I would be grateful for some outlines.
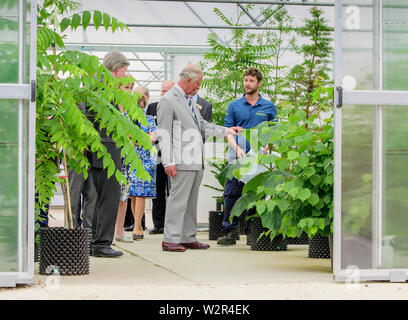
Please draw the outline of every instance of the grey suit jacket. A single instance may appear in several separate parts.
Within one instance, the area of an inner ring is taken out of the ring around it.
[[[160,137],[161,160],[164,165],[175,162],[178,170],[201,170],[204,166],[202,132],[207,136],[212,136],[221,137],[225,136],[226,128],[221,126],[215,125],[208,122],[203,119],[199,111],[195,102],[193,102],[194,114],[189,105],[187,100],[177,87],[173,86],[159,101],[157,111],[157,119],[158,133]]]

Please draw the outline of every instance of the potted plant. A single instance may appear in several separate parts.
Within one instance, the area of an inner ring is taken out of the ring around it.
[[[210,170],[210,171],[214,176],[220,185],[217,187],[206,184],[203,185],[203,186],[222,193],[224,192],[225,179],[225,175],[223,171],[227,164],[227,162],[225,159],[215,158],[208,158],[210,159],[206,159],[208,164],[214,169]],[[222,212],[224,211],[223,205],[224,199],[223,195],[218,195],[220,196],[213,196],[213,197],[216,201],[216,210]]]
[[[224,199],[223,195],[225,182],[225,177],[222,172],[228,162],[224,159],[216,158],[211,158],[206,161],[213,169],[209,171],[212,173],[218,182],[219,186],[215,187],[207,184],[204,184],[203,186],[222,193],[223,194],[216,196],[212,196],[216,201],[216,211],[209,211],[209,240],[217,240],[222,234],[222,223],[224,216]]]
[[[333,233],[333,116],[329,114],[333,104],[333,89],[330,85],[328,61],[331,40],[328,34],[329,30],[320,10],[313,7],[310,11],[312,18],[306,20],[305,27],[299,29],[299,34],[310,39],[310,42],[300,47],[298,52],[303,55],[305,62],[292,68],[287,78],[288,86],[291,90],[286,93],[287,99],[280,104],[280,123],[263,123],[253,130],[243,133],[251,144],[251,148],[256,152],[263,146],[269,145],[269,150],[273,150],[277,153],[257,154],[254,158],[237,162],[237,168],[231,168],[230,173],[238,178],[245,174],[244,161],[248,162],[250,166],[260,166],[267,169],[251,179],[244,188],[242,197],[236,203],[231,213],[231,218],[249,208],[256,208],[257,213],[272,239],[281,234],[285,237],[299,237],[304,231],[311,239],[317,234],[327,237]]]
[[[69,190],[69,182],[67,176],[67,166],[83,173],[87,179],[89,162],[83,151],[93,151],[103,158],[103,163],[108,172],[108,177],[113,175],[121,182],[126,182],[120,171],[116,169],[110,155],[102,143],[100,136],[80,106],[84,104],[89,105],[101,127],[106,129],[122,152],[122,156],[126,156],[125,163],[130,163],[132,170],[136,168],[141,177],[149,179],[134,149],[135,141],[149,150],[152,146],[147,135],[118,111],[113,104],[122,104],[132,120],[137,120],[144,125],[147,121],[137,102],[137,97],[119,89],[119,81],[99,62],[97,57],[74,51],[64,51],[63,32],[69,27],[75,31],[80,25],[85,30],[92,20],[96,30],[102,26],[107,30],[127,29],[123,23],[105,13],[98,11],[89,11],[77,12],[80,4],[69,0],[45,0],[43,4],[38,6],[37,75],[36,142],[36,158],[35,189],[38,196],[36,206],[36,218],[39,218],[40,208],[45,209],[56,191],[55,184],[60,183],[63,192],[65,224],[64,228],[40,228],[36,223],[36,229],[40,234],[40,274],[46,274],[54,270],[48,266],[57,266],[59,274],[89,274],[89,234],[83,229],[73,229]],[[62,161],[63,169],[59,168]],[[129,81],[121,78],[122,82]]]
[[[227,108],[230,103],[240,97],[243,93],[242,71],[250,67],[257,67],[264,75],[262,93],[276,100],[283,90],[284,83],[281,76],[287,67],[281,65],[280,59],[294,42],[293,31],[291,27],[292,21],[284,5],[279,5],[275,8],[261,9],[262,14],[259,18],[264,26],[274,27],[277,31],[266,30],[256,34],[244,29],[235,29],[231,31],[231,37],[228,41],[220,39],[214,32],[208,36],[208,44],[210,49],[201,63],[204,74],[202,86],[206,89],[207,99],[213,102],[213,120],[216,124],[223,125]],[[219,9],[215,7],[214,12],[222,22],[229,26],[236,26],[243,25],[242,18],[246,15],[245,11],[240,11],[235,21],[227,16]],[[212,225],[216,226],[215,234],[209,237],[215,240],[222,235],[221,228],[223,218],[218,207],[216,212],[210,212],[210,217],[214,217]],[[225,182],[225,176],[219,173],[225,168],[226,163],[216,166],[210,163],[217,171],[212,171],[217,179],[221,178],[221,188],[209,187],[223,193]],[[240,234],[244,234],[246,224],[245,217],[241,216],[239,221],[240,229]],[[247,13],[254,9],[254,5],[249,4],[244,7]],[[224,197],[217,197],[218,205]]]

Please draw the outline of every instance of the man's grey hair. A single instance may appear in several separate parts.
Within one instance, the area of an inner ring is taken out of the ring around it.
[[[203,73],[200,67],[196,65],[190,64],[189,64],[181,71],[179,75],[181,81],[182,80],[191,79],[192,81],[196,81]]]
[[[123,54],[119,52],[109,52],[104,56],[103,63],[106,68],[112,72],[115,72],[117,68],[124,68],[122,67],[127,66],[130,64],[128,58]]]
[[[144,95],[148,97],[150,96],[149,89],[145,86],[139,86],[136,90]]]

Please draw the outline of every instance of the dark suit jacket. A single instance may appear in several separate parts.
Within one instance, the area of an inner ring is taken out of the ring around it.
[[[156,120],[157,114],[157,108],[158,102],[153,102],[148,105],[146,110],[146,114],[149,115],[153,116],[153,117],[155,120],[157,126],[157,118]]]
[[[121,169],[122,165],[121,150],[117,148],[115,143],[111,137],[107,135],[105,127],[101,130],[98,122],[94,121],[94,113],[88,109],[90,108],[86,106],[86,114],[89,119],[93,124],[95,129],[99,132],[101,139],[102,144],[107,148],[107,152],[110,153],[111,157],[114,162],[117,169]],[[92,152],[88,150],[87,155],[90,162],[91,167],[103,169],[103,159],[102,157],[98,159],[97,153]],[[115,107],[118,109],[118,106]]]
[[[197,96],[197,105],[199,109],[200,113],[204,120],[208,121],[206,122],[211,122],[212,118],[212,104],[199,96]]]
[[[146,115],[148,115],[152,116],[155,120],[156,126],[157,124],[157,108],[158,102],[153,102],[148,105],[146,111]],[[159,158],[157,159],[159,164],[159,162],[161,154],[158,144],[159,142],[157,139],[155,143],[157,150],[158,148],[158,154],[157,154]]]

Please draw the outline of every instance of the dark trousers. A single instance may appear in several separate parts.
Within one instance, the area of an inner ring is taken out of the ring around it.
[[[127,202],[127,209],[124,222],[124,227],[130,227],[134,225],[134,218],[133,213],[131,207],[131,199],[129,198]]]
[[[48,227],[48,218],[49,204],[46,204],[44,210],[40,208],[40,212],[37,220],[36,221],[39,225],[41,227]],[[39,203],[38,202],[38,194],[35,194],[35,202]]]
[[[92,236],[91,245],[95,248],[110,246],[113,240],[117,215],[118,207],[120,199],[120,185],[113,174],[108,180],[107,175],[107,170],[105,169],[91,167],[91,173],[96,191],[97,195],[94,214],[92,222]]]
[[[92,228],[92,220],[94,213],[97,196],[96,191],[94,185],[93,178],[88,175],[88,178],[85,180],[82,173],[79,174],[74,170],[69,169],[68,174],[70,185],[71,209],[72,209],[73,221],[74,229],[82,224],[84,228]],[[81,210],[82,212],[82,218],[81,215]]]
[[[227,181],[225,185],[224,194],[224,217],[222,225],[222,231],[224,235],[231,231],[238,229],[239,218],[235,216],[232,223],[229,220],[231,211],[235,203],[242,195],[242,190],[245,184],[243,182],[239,181],[235,178]],[[241,214],[247,215],[254,214],[256,209],[252,209]],[[247,234],[249,227],[249,221],[248,221],[245,230]]]
[[[157,197],[152,200],[152,217],[153,223],[155,228],[164,228],[165,215],[166,205],[166,198],[168,195],[168,178],[166,173],[162,164],[161,163],[157,165],[156,176],[156,185]]]

